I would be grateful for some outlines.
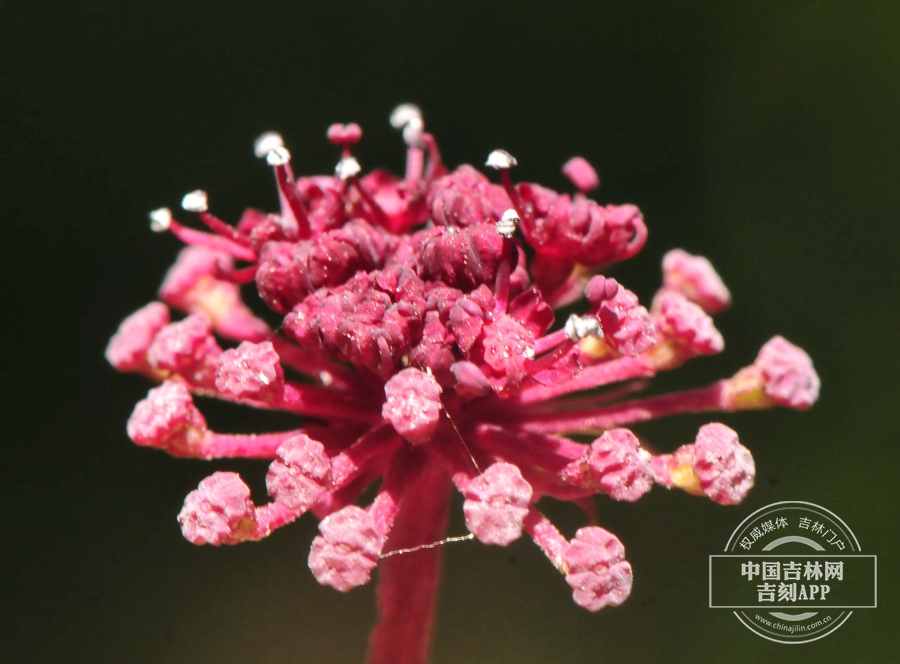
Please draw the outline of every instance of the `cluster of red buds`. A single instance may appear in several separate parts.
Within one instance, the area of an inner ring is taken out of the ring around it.
[[[573,196],[510,178],[517,159],[502,149],[490,153],[485,166],[498,172],[499,185],[468,164],[448,173],[415,105],[402,105],[390,117],[407,145],[406,174],[401,178],[378,169],[364,176],[351,148],[363,135],[358,124],[332,124],[326,137],[343,151],[333,175],[294,177],[290,155],[278,133],[263,134],[254,151],[273,168],[281,203],[277,214],[248,209],[235,227],[211,214],[206,192],[193,190],[181,202],[210,232],[181,225],[165,207],[150,213],[152,230],[172,232],[186,244],[159,290],[160,298],[125,319],[105,353],[117,370],[140,372],[160,383],[136,406],[126,429],[133,442],[184,457],[269,459],[266,481],[271,501],[258,505],[237,473],[215,472],[188,495],[178,518],[185,538],[196,544],[233,544],[261,539],[310,510],[321,520],[307,563],[318,581],[344,592],[366,583],[379,567],[379,621],[371,637],[370,663],[426,661],[450,491],[455,487],[463,496],[467,537],[504,547],[527,532],[572,587],[574,602],[592,611],[624,602],[632,588],[632,570],[618,537],[595,524],[592,495],[634,502],[654,486],[676,487],[726,505],[740,502],[754,483],[754,459],[731,428],[716,422],[701,427],[695,440],[670,454],[652,455],[626,425],[679,413],[763,408],[779,405],[805,410],[818,398],[819,381],[807,353],[778,336],[765,344],[753,364],[707,387],[661,396],[636,396],[656,372],[670,370],[697,356],[719,353],[725,345],[710,316],[731,304],[729,292],[707,259],[674,249],[664,257],[662,286],[648,310],[629,289],[598,272],[639,252],[647,237],[643,216],[634,205],[601,205],[586,196],[600,181],[590,163],[576,156],[562,168],[577,190]],[[297,414],[298,428],[280,433],[232,435],[211,431],[193,400],[198,395]],[[537,508],[543,496],[581,505],[590,523],[568,540]],[[239,286],[254,282],[262,300],[284,320],[274,331],[243,303]],[[555,325],[554,310],[583,300],[582,312]],[[379,479],[377,495],[368,507],[354,502]],[[598,436],[590,444],[576,442],[571,434]],[[169,307],[188,315],[173,323]]]

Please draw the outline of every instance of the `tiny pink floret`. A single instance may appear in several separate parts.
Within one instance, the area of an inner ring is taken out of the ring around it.
[[[194,441],[201,438],[206,431],[206,422],[199,410],[194,406],[192,397],[183,383],[179,381],[166,381],[160,386],[149,391],[147,397],[136,405],[127,425],[127,432],[132,441],[139,445],[153,447],[173,452],[188,452]]]
[[[319,525],[320,535],[314,539],[309,557],[309,566],[319,583],[330,586],[342,592],[346,592],[368,582],[372,571],[376,566],[383,544],[383,539],[376,528],[374,519],[364,510],[352,504],[340,510],[322,520]]]
[[[123,321],[107,346],[105,356],[111,365],[120,371],[139,371],[145,368],[147,364],[147,352],[158,332],[166,326],[170,320],[169,308],[161,302],[152,302],[137,311]]]
[[[683,295],[674,291],[663,291],[655,298],[653,309],[653,322],[659,336],[673,344],[689,356],[717,354],[724,349],[724,340],[721,334],[716,328],[712,318],[698,305],[690,301]]]
[[[617,606],[626,600],[631,591],[633,579],[631,565],[625,559],[625,548],[615,535],[599,527],[593,526],[579,529],[564,554],[564,561],[568,570],[566,581],[573,590],[573,599],[579,605],[593,612],[598,611],[608,605]]]
[[[703,491],[713,501],[725,505],[738,504],[745,498],[755,481],[755,466],[753,458],[748,449],[740,444],[737,433],[725,425],[718,423],[710,423],[700,428],[693,447],[694,460],[693,468],[700,480]]]
[[[813,405],[818,398],[820,387],[820,380],[807,353],[803,350],[780,336],[775,336],[762,347],[754,364],[761,372],[765,381],[764,392],[777,401],[792,408],[806,409]]]
[[[636,436],[627,429],[613,429],[605,432],[589,446],[581,458],[567,465],[560,473],[562,478],[574,484],[606,493],[615,500],[634,502],[652,488],[654,475],[651,466],[651,458],[648,452],[642,449]]]
[[[221,352],[213,336],[210,321],[202,314],[193,314],[181,321],[167,325],[157,334],[147,353],[148,361],[154,368],[171,372],[180,372],[188,370],[208,358],[213,358]]]
[[[506,546],[521,536],[523,524],[533,493],[532,487],[523,478],[520,471],[515,465],[504,462],[498,462],[489,467],[485,472],[472,479],[465,490],[464,512],[467,527],[482,543]]]
[[[250,496],[250,490],[235,472],[217,472],[201,481],[197,489],[188,494],[178,518],[184,537],[190,542],[200,545],[208,543],[217,546],[224,544],[233,544],[246,540],[252,533],[255,526],[255,508]]]
[[[701,307],[708,313],[716,313],[728,307],[731,303],[731,294],[709,260],[701,256],[694,256],[680,249],[675,249],[668,252],[663,259],[663,289],[680,293]]]
[[[600,321],[607,342],[620,353],[627,356],[636,356],[650,348],[656,341],[656,333],[649,313],[646,308],[639,304],[637,296],[611,279],[605,279],[601,289],[597,281],[592,288],[590,281],[587,288],[594,298],[602,298],[596,306],[596,314]],[[613,297],[608,297],[607,293],[613,293]]]
[[[254,399],[277,395],[283,386],[284,376],[279,357],[270,341],[259,343],[243,342],[237,348],[224,351],[219,358],[218,367],[215,380],[216,388],[223,393],[239,399]]]
[[[440,398],[442,390],[440,386],[431,374],[414,368],[407,368],[392,377],[385,385],[385,401],[382,408],[382,416],[393,425],[396,431],[412,444],[421,444],[431,439],[437,427],[442,408]]]
[[[304,434],[299,434],[284,441],[277,449],[275,461],[270,465],[266,480],[268,492],[275,500],[291,509],[309,509],[330,488],[332,476],[332,465],[322,444]]]

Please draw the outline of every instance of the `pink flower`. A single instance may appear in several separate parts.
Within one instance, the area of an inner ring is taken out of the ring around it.
[[[296,178],[280,135],[262,135],[254,149],[273,168],[281,207],[274,214],[249,209],[234,227],[210,213],[206,192],[192,191],[181,202],[210,232],[183,225],[165,207],[151,213],[153,230],[170,231],[187,244],[159,290],[163,302],[188,316],[172,323],[167,305],[153,302],[126,319],[106,349],[109,362],[122,371],[137,371],[163,383],[136,406],[126,428],[133,442],[178,456],[267,459],[269,502],[255,503],[246,484],[234,473],[215,472],[189,494],[179,518],[185,538],[196,544],[228,545],[261,539],[311,510],[321,521],[308,563],[318,581],[344,592],[368,582],[379,567],[379,622],[372,635],[370,662],[426,661],[450,490],[463,493],[466,528],[483,543],[505,547],[527,532],[569,584],[576,603],[592,611],[627,600],[634,579],[620,540],[593,524],[566,539],[536,507],[543,496],[575,502],[591,512],[585,500],[600,493],[615,500],[636,501],[656,483],[731,504],[741,501],[753,484],[756,469],[750,453],[723,423],[703,426],[694,443],[652,458],[627,424],[685,412],[720,412],[781,405],[804,410],[818,398],[819,380],[806,353],[778,336],[765,345],[753,365],[709,386],[675,394],[622,398],[657,373],[722,350],[725,343],[709,315],[729,304],[730,295],[707,260],[676,250],[665,257],[663,286],[649,311],[632,291],[598,271],[638,253],[647,238],[642,214],[633,205],[601,205],[585,197],[600,181],[588,162],[574,157],[562,169],[580,191],[573,196],[511,179],[515,158],[501,149],[488,155],[487,166],[499,171],[499,184],[469,165],[448,173],[417,108],[404,104],[390,118],[407,143],[407,168],[402,179],[380,170],[364,175],[351,149],[363,136],[358,124],[332,125],[326,135],[341,151],[335,174]],[[297,428],[277,433],[232,435],[211,431],[193,399],[194,394],[297,415]],[[241,299],[240,284],[251,284],[283,323],[273,332]],[[554,325],[556,308],[584,299],[579,311]],[[377,495],[367,507],[356,505],[361,495],[381,479]],[[594,389],[628,381],[631,388],[591,396]],[[590,445],[568,438],[569,433],[597,435]]]
[[[711,423],[701,427],[694,444],[681,446],[674,454],[657,456],[651,461],[657,482],[666,487],[675,486],[695,495],[705,495],[717,503],[726,505],[740,503],[752,487],[755,479],[755,463],[748,449],[739,443],[737,433],[721,423]]]
[[[693,256],[680,249],[675,249],[668,252],[663,259],[663,292],[667,291],[680,293],[690,301],[697,304],[708,313],[716,313],[728,307],[731,302],[731,295],[724,283],[707,258],[700,256]]]

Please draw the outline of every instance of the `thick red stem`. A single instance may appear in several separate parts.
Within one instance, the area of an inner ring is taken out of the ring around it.
[[[368,664],[426,664],[434,619],[440,569],[441,546],[383,558],[379,564],[379,579],[377,595],[379,618],[370,638]],[[407,486],[401,508],[394,522],[387,548],[394,550],[409,548],[438,541],[443,537],[447,518],[450,481],[441,464],[432,462],[424,465],[414,480]]]

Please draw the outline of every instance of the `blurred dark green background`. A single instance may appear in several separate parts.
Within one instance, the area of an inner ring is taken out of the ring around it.
[[[573,605],[567,585],[527,539],[503,550],[471,543],[448,546],[434,663],[755,662],[896,662],[898,581],[896,480],[898,465],[898,169],[900,101],[900,5],[896,2],[415,2],[246,4],[195,4],[98,1],[7,5],[0,25],[0,166],[2,225],[3,524],[0,662],[361,662],[374,609],[372,587],[342,596],[315,583],[305,564],[316,523],[308,518],[262,543],[222,549],[196,548],[182,540],[175,518],[184,496],[214,467],[136,448],[125,438],[124,421],[149,386],[140,378],[117,375],[101,360],[104,346],[120,319],[151,298],[178,245],[174,238],[149,234],[145,213],[197,187],[207,189],[217,213],[233,220],[246,205],[273,206],[271,174],[250,152],[253,138],[266,129],[283,131],[299,171],[329,171],[336,157],[323,132],[332,121],[358,121],[367,133],[357,153],[365,166],[402,167],[403,145],[385,121],[395,103],[420,103],[449,163],[481,162],[491,149],[503,146],[519,159],[516,177],[565,188],[559,166],[574,153],[590,158],[602,175],[601,201],[640,204],[651,231],[645,251],[613,274],[647,299],[658,285],[660,256],[675,245],[711,258],[734,293],[735,307],[718,319],[727,351],[665,377],[661,388],[702,384],[751,362],[760,344],[777,332],[809,350],[822,377],[822,399],[808,414],[783,410],[722,416],[754,453],[760,477],[747,503],[732,509],[657,489],[636,505],[600,503],[602,524],[619,535],[635,568],[634,593],[624,606],[592,615]],[[707,555],[721,551],[734,526],[767,502],[791,499],[815,502],[836,512],[853,528],[865,553],[879,554],[880,609],[856,612],[844,627],[822,641],[790,648],[755,637],[728,612],[707,609]],[[638,431],[663,450],[689,441],[705,417],[661,421]],[[234,431],[283,426],[285,420],[205,405],[212,427]],[[220,463],[215,468],[238,469],[262,497],[265,463]],[[570,535],[579,523],[575,510],[549,505],[548,511]],[[453,532],[464,531],[457,506]]]

